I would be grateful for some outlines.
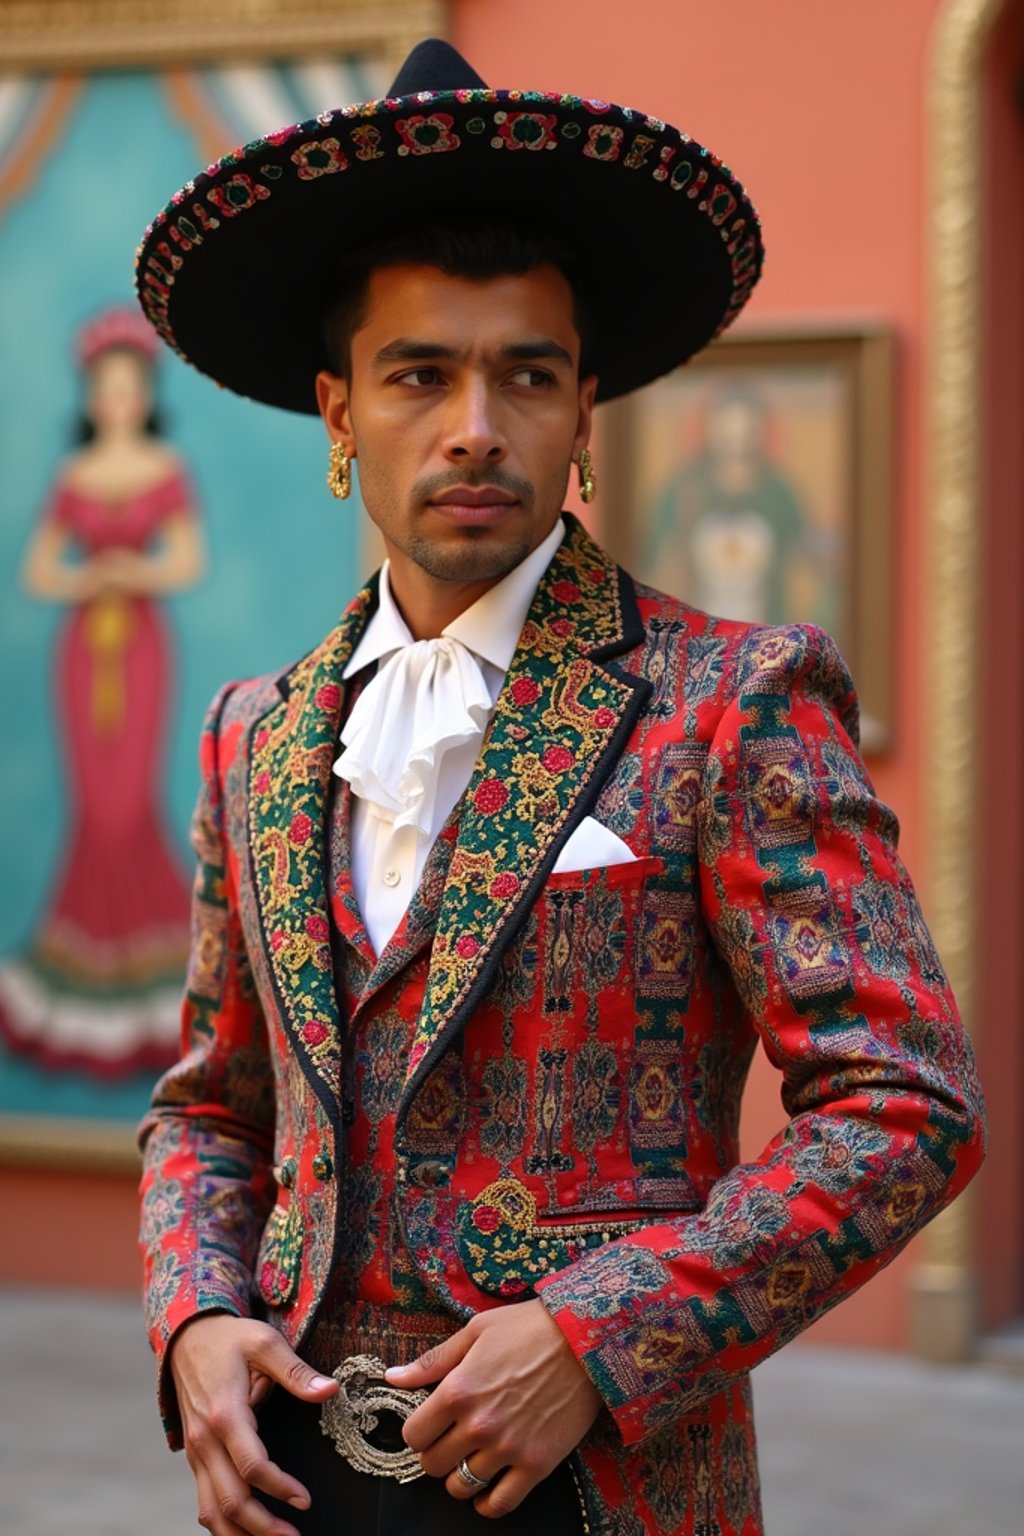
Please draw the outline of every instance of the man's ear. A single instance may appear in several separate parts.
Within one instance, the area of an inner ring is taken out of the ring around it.
[[[356,458],[356,447],[350,409],[348,379],[322,370],[316,377],[315,384],[318,407],[331,442],[340,442],[350,458]]]
[[[577,462],[581,451],[588,446],[592,430],[593,417],[598,379],[597,375],[590,375],[580,381],[579,390],[579,411],[576,431],[573,442],[572,459]]]

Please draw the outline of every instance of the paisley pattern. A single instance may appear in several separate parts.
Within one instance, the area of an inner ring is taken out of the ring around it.
[[[896,847],[893,815],[875,799],[855,746],[856,710],[849,679],[829,639],[811,628],[759,629],[714,620],[631,583],[575,524],[540,586],[467,793],[435,847],[414,905],[381,957],[369,947],[347,876],[347,817],[328,813],[329,759],[345,699],[338,678],[374,599],[368,588],[321,647],[283,677],[229,688],[215,703],[203,742],[204,787],[196,822],[198,955],[184,1012],[184,1059],[159,1084],[147,1123],[143,1226],[150,1335],[161,1357],[176,1328],[204,1307],[245,1314],[253,1305],[324,1366],[334,1349],[390,1339],[405,1358],[476,1311],[539,1295],[607,1405],[574,1459],[594,1532],[759,1536],[761,1527],[748,1375],[756,1364],[876,1272],[968,1182],[984,1155],[984,1108],[969,1046]],[[738,1162],[739,1093],[758,1037],[779,1071],[789,1123],[752,1162]],[[559,848],[584,814],[613,825],[638,857],[608,869],[552,873]],[[173,1439],[177,1412],[163,1372],[163,1405]],[[345,958],[333,970],[331,928]]]

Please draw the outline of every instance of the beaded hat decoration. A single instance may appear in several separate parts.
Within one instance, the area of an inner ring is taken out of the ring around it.
[[[104,353],[114,350],[132,350],[138,352],[149,362],[155,362],[160,346],[159,338],[153,327],[136,308],[123,305],[110,308],[93,317],[81,327],[77,338],[76,349],[79,365],[87,369]]]
[[[712,340],[740,312],[761,272],[763,250],[757,214],[737,178],[709,149],[650,115],[599,100],[535,91],[490,89],[452,47],[434,38],[414,47],[385,99],[325,111],[316,118],[266,135],[224,157],[182,188],[146,231],[136,257],[136,285],[145,313],[164,341],[195,367],[242,395],[299,412],[316,413],[314,377],[328,362],[321,331],[334,267],[377,232],[466,211],[534,224],[559,235],[577,257],[594,327],[599,401],[620,396],[672,370]]]

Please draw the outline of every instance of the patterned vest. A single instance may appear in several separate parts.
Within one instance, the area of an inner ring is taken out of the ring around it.
[[[400,924],[380,956],[375,955],[359,910],[352,881],[350,843],[351,790],[347,782],[334,778],[329,823],[329,882],[334,973],[341,1017],[344,1021],[342,1112],[345,1152],[340,1178],[338,1239],[328,1292],[305,1353],[315,1368],[330,1371],[347,1355],[369,1353],[392,1365],[410,1360],[457,1330],[461,1323],[427,1289],[411,1259],[395,1201],[397,1167],[393,1138],[395,1113],[425,989],[433,931],[458,828],[459,804],[430,852],[420,883]],[[419,1179],[430,1179],[429,1164],[416,1169]]]

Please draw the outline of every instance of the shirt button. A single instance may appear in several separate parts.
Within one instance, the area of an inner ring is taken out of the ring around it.
[[[394,888],[400,883],[401,877],[400,872],[396,869],[392,868],[385,871],[383,875],[383,881],[386,886],[390,888]]]

